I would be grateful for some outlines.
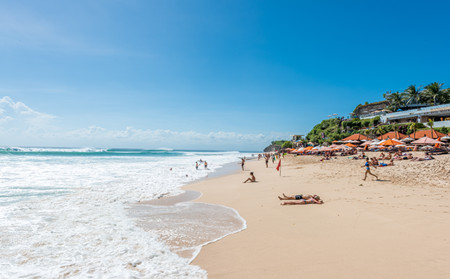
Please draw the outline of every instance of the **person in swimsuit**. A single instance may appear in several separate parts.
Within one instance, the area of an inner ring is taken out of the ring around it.
[[[270,155],[266,155],[265,158],[266,169],[267,167],[268,169],[269,156]]]
[[[254,176],[253,172],[250,172],[250,178],[249,178],[242,183],[252,182],[255,182],[256,180],[255,176]]]
[[[204,168],[207,169],[208,165],[206,161],[204,163]]]
[[[363,180],[365,181],[367,177],[367,174],[369,174],[375,177],[376,177],[377,181],[378,180],[378,176],[374,175],[376,174],[371,173],[370,168],[369,158],[366,158],[366,163],[361,167],[366,167],[366,170],[365,175]],[[374,166],[375,168],[377,167],[375,166]]]
[[[246,158],[241,158],[241,165],[242,171],[244,171],[245,159]]]
[[[379,167],[394,166],[394,161],[392,158],[388,164],[384,163],[379,163],[378,167],[379,165]]]
[[[300,200],[302,199],[307,200],[311,198],[316,198],[314,199],[320,200],[320,197],[316,195],[304,195],[300,194],[298,195],[286,196],[283,192],[282,196],[278,196],[279,200]]]
[[[281,205],[294,205],[311,204],[323,204],[323,202],[320,198],[319,196],[315,195],[314,196],[308,199],[301,199],[292,201],[282,202]]]

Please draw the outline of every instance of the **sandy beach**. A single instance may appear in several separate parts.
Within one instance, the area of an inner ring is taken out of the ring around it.
[[[276,164],[269,163],[269,168],[265,167],[264,160],[247,162],[244,170],[222,177],[206,179],[184,188],[204,193],[195,201],[224,205],[236,209],[247,222],[247,229],[205,246],[192,264],[197,265],[206,270],[209,278],[304,278],[450,278],[450,236],[450,155],[436,156],[436,160],[416,162],[406,161],[395,162],[396,166],[373,169],[381,180],[369,176],[367,181],[362,181],[364,172],[362,160],[353,160],[343,157],[322,162],[315,156],[289,156],[283,159],[281,177],[275,169]],[[305,205],[281,206],[277,196],[283,194],[317,194],[326,202],[321,205]],[[257,183],[242,183],[249,175],[249,171],[254,171]]]

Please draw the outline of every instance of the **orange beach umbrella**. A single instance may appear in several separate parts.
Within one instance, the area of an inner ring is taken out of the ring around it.
[[[391,146],[403,144],[403,143],[397,141],[391,140],[393,139],[389,139],[379,144],[380,145],[387,146]]]

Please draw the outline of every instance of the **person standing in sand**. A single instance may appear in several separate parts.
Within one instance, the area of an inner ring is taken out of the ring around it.
[[[362,167],[366,167],[366,170],[365,175],[363,180],[365,181],[367,177],[367,174],[369,174],[373,176],[378,180],[378,176],[372,173],[371,174],[370,167],[371,163],[369,162],[369,158],[366,158],[366,162],[365,163]],[[374,167],[376,168],[375,164]]]
[[[242,171],[244,171],[245,159],[246,158],[241,158],[241,165]]]
[[[267,167],[268,169],[269,156],[270,155],[266,155],[265,158],[266,169]]]
[[[250,172],[250,178],[249,178],[242,183],[252,182],[256,182],[256,179],[253,172]]]

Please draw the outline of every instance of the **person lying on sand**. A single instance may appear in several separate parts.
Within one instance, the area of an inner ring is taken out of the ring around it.
[[[281,205],[294,205],[311,204],[323,204],[323,202],[320,198],[319,196],[315,195],[315,196],[308,199],[301,199],[292,201],[282,202]]]
[[[256,180],[255,176],[254,176],[253,172],[250,172],[250,178],[249,178],[242,183],[252,182],[255,182]]]
[[[416,157],[412,158],[412,161],[419,161],[432,160],[435,158],[430,155],[428,154],[430,153],[425,153],[425,157],[423,158]]]
[[[394,166],[394,161],[392,158],[388,164],[380,162],[378,166],[381,167],[390,166]]]
[[[303,199],[308,200],[306,199],[314,198],[319,200],[321,198],[317,195],[303,195],[301,194],[297,195],[287,196],[283,193],[281,194],[284,196],[278,196],[279,200],[299,200]]]
[[[371,163],[374,167],[375,166],[379,165],[379,162],[377,158],[376,157],[372,157],[371,159]]]

